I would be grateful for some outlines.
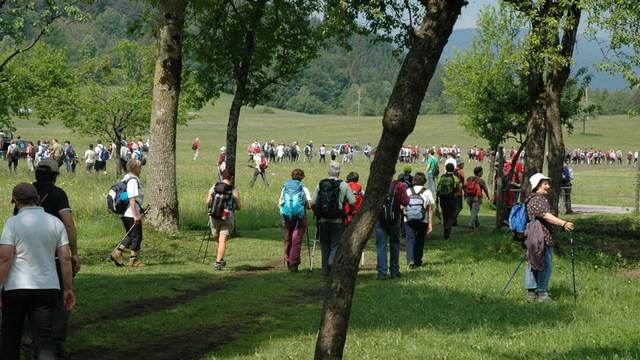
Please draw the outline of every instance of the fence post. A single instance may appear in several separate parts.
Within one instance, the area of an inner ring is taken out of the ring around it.
[[[640,214],[640,155],[639,158],[636,164],[636,214]]]

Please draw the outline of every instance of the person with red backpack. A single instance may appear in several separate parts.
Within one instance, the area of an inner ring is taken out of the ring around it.
[[[349,203],[345,203],[345,212],[346,216],[345,220],[345,224],[349,224],[358,211],[361,205],[364,194],[362,187],[358,182],[359,180],[359,174],[355,172],[351,172],[346,176],[347,184],[353,193],[356,200],[355,204],[352,207]]]
[[[255,147],[254,150],[253,162],[255,163],[254,166],[249,166],[254,168],[254,172],[252,180],[250,182],[250,187],[254,187],[253,186],[256,180],[259,175],[261,176],[264,183],[269,188],[269,183],[266,176],[266,169],[268,165],[266,158],[262,155],[259,147]]]
[[[460,189],[456,192],[455,205],[455,214],[453,226],[457,226],[458,224],[457,220],[459,215],[463,208],[463,201],[464,193],[462,189],[464,186],[465,179],[465,175],[463,170],[465,164],[463,159],[458,157],[456,160],[456,167],[454,171],[454,175],[458,178],[459,182],[461,185]]]
[[[468,177],[463,188],[464,193],[466,197],[466,201],[470,208],[471,213],[470,214],[469,228],[474,229],[479,227],[478,214],[482,204],[483,192],[489,199],[488,189],[485,181],[481,178],[483,174],[483,167],[476,167],[474,170],[474,176]]]

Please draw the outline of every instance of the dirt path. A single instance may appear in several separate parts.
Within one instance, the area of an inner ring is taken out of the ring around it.
[[[631,207],[620,207],[612,206],[596,205],[592,205],[572,204],[572,209],[574,213],[581,214],[630,214],[635,210]]]

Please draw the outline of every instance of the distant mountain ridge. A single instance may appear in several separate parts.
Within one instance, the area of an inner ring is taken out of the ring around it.
[[[612,76],[606,73],[597,70],[597,63],[603,60],[602,52],[598,44],[584,35],[579,34],[574,52],[574,58],[575,64],[573,68],[587,67],[593,76],[591,83],[591,88],[600,89],[605,89],[609,91],[629,89],[627,83],[620,75]],[[452,57],[454,49],[463,50],[468,48],[476,31],[475,29],[459,29],[453,31],[443,52],[440,62],[445,63],[447,57]]]

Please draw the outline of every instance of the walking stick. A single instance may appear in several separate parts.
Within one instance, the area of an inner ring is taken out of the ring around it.
[[[524,261],[526,257],[526,252],[522,257],[515,270],[508,281],[505,285],[501,291],[499,296],[502,296],[506,290],[508,286],[518,271],[520,267]]]
[[[318,237],[319,229],[318,224],[317,224],[313,243],[311,259],[309,272],[313,272],[313,264],[315,256],[316,245],[316,241]]]
[[[209,216],[208,219],[207,227],[204,234],[203,235],[196,259],[196,261],[199,257],[202,248],[203,242],[206,240],[207,241],[203,258],[203,263],[205,262],[208,249],[208,247],[211,237],[211,232],[210,227],[211,223],[211,219]]]
[[[573,233],[572,230],[569,234],[570,242],[571,256],[572,272],[573,282],[573,286],[574,304],[578,303],[577,302],[576,280],[575,275],[575,265],[574,250]]]
[[[311,248],[310,244],[308,228],[308,224],[307,223],[306,233],[308,249],[308,252],[310,264],[312,263],[311,254]]]
[[[135,221],[134,223],[129,229],[124,236],[118,243],[112,253],[117,250],[122,243],[135,227],[136,226]],[[150,208],[150,206],[148,206],[142,210],[141,215],[140,213],[141,218],[144,217],[149,210]],[[109,257],[108,260],[110,259]]]

